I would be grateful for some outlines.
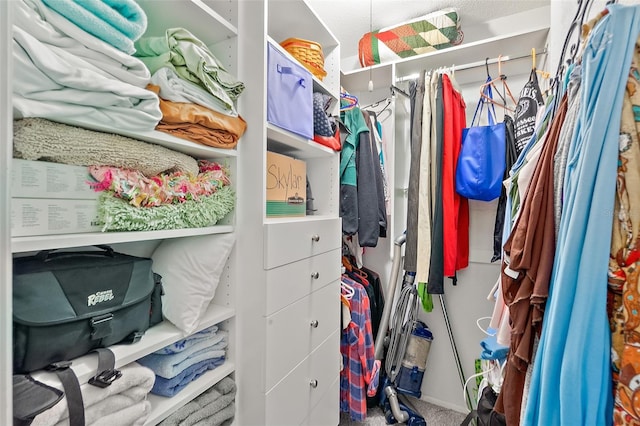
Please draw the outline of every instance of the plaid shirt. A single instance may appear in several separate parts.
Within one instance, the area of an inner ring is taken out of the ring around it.
[[[340,406],[342,412],[349,412],[352,420],[360,422],[366,420],[367,406],[367,385],[370,381],[375,359],[374,341],[372,333],[370,306],[369,298],[363,285],[343,276],[342,281],[354,288],[355,293],[350,301],[351,307],[351,323],[342,331],[341,342],[341,353],[343,357],[343,368],[340,375]]]

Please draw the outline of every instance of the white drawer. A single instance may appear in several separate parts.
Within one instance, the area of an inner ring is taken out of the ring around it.
[[[267,277],[266,315],[270,315],[290,304],[340,278],[341,253],[340,249],[335,249],[328,252],[272,269],[267,272]]]
[[[265,224],[264,229],[264,243],[265,247],[264,268],[269,269],[332,250],[341,247],[341,222],[339,218],[308,220],[297,222],[277,223]]]
[[[269,390],[331,334],[339,328],[340,317],[339,280],[334,282],[316,291],[272,315],[267,317],[266,338],[266,386],[265,390]],[[339,347],[337,344],[334,350],[339,351]]]
[[[266,394],[266,424],[275,426],[298,425],[305,421],[315,405],[317,405],[327,393],[335,381],[335,377],[339,374],[340,362],[339,339],[340,333],[337,329],[328,339],[292,371],[275,387]],[[283,352],[289,348],[282,348]]]
[[[340,377],[339,374],[330,386],[326,393],[322,396],[316,406],[312,408],[311,412],[308,417],[302,424],[306,426],[337,426],[340,421],[340,406],[339,402],[340,396]]]

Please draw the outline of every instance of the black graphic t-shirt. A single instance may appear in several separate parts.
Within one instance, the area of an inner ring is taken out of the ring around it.
[[[517,106],[515,112],[515,132],[516,150],[518,155],[520,154],[529,141],[535,130],[535,122],[538,109],[543,104],[543,100],[539,86],[537,77],[536,70],[532,69],[529,81],[525,85],[521,91]]]

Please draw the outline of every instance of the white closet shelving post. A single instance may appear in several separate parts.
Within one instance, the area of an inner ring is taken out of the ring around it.
[[[12,345],[12,274],[10,226],[10,205],[7,201],[10,197],[10,166],[12,154],[12,115],[11,100],[12,62],[11,45],[12,35],[11,2],[1,1],[0,6],[0,131],[0,199],[5,201],[0,212],[0,255],[3,259],[0,263],[0,311],[2,315],[0,319],[0,345],[4,348],[0,353],[0,389],[6,390],[12,388],[12,362],[10,349]],[[12,403],[11,392],[2,391],[0,399],[0,424],[12,425]]]

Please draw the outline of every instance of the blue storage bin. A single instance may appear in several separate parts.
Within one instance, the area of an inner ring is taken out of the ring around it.
[[[311,73],[296,61],[287,57],[268,42],[267,91],[267,121],[277,126],[308,139],[313,139],[313,81]]]

